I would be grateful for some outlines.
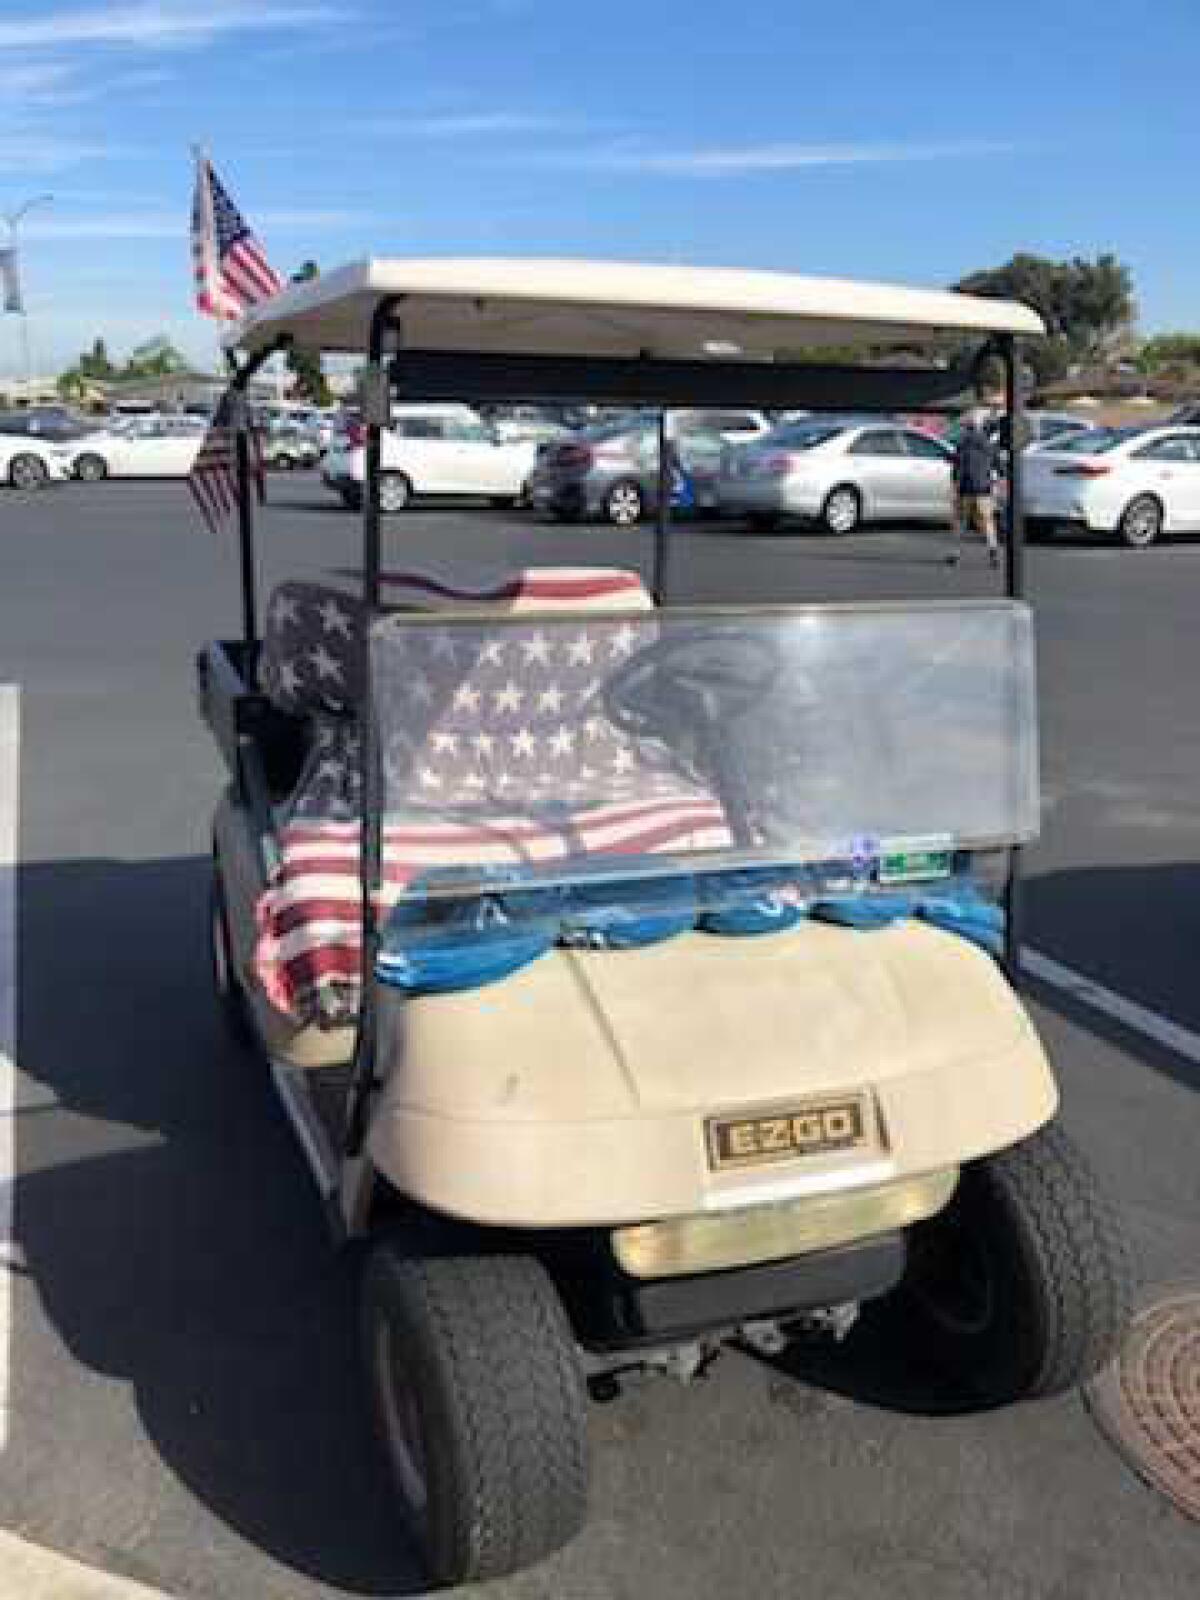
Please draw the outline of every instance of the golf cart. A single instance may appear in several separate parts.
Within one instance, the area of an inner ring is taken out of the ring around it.
[[[1119,1225],[1054,1118],[1059,1100],[1048,1063],[1013,986],[1019,973],[1019,852],[1039,826],[1032,616],[1023,604],[1019,461],[1014,461],[1007,598],[956,603],[685,608],[670,606],[671,493],[658,494],[652,584],[619,569],[532,569],[487,581],[383,569],[379,447],[393,393],[424,400],[929,411],[959,403],[970,368],[789,364],[796,347],[976,340],[1008,366],[1010,407],[1019,412],[1016,340],[1041,328],[1025,307],[972,297],[766,274],[559,262],[367,261],[281,292],[240,327],[233,401],[275,350],[368,351],[361,402],[369,430],[362,586],[284,582],[258,617],[249,444],[239,430],[243,632],[199,656],[199,699],[230,772],[214,826],[213,957],[218,994],[233,1031],[264,1054],[340,1241],[361,1252],[364,1356],[378,1431],[413,1540],[432,1576],[447,1583],[492,1578],[535,1562],[579,1529],[586,1502],[586,1396],[649,1370],[691,1379],[732,1339],[771,1355],[796,1336],[843,1336],[872,1300],[915,1320],[950,1384],[987,1406],[1074,1386],[1112,1356],[1127,1320],[1128,1261]],[[984,887],[998,860],[1007,868],[1002,909]]]

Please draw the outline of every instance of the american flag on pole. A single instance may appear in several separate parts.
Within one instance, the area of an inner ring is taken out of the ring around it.
[[[238,503],[236,428],[233,424],[233,400],[228,392],[222,399],[205,435],[187,478],[188,488],[209,530],[216,536],[225,522],[236,515]],[[260,503],[265,502],[265,464],[260,436],[257,429],[249,427],[250,465]]]
[[[260,240],[253,234],[203,154],[198,152],[192,216],[192,247],[197,309],[202,313],[224,320],[239,320],[252,306],[275,295],[283,286],[283,278],[270,266]]]

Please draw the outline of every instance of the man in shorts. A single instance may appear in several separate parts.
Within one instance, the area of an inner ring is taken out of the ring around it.
[[[994,568],[999,567],[999,551],[996,527],[995,480],[997,464],[996,449],[984,431],[985,415],[973,410],[965,418],[955,453],[953,473],[955,501],[956,548],[947,559],[949,565],[957,565],[961,558],[964,534],[968,528],[983,537],[987,545],[990,564]]]

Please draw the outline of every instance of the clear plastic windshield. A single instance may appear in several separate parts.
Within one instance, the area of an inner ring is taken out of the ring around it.
[[[372,701],[382,769],[385,877],[398,894],[482,893],[502,882],[565,885],[751,866],[907,859],[1027,841],[1037,833],[1039,806],[1033,645],[1030,614],[1018,603],[651,612],[635,615],[387,616],[371,629]]]

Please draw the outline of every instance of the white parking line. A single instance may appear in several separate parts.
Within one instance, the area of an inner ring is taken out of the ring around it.
[[[1023,953],[1023,968],[1033,977],[1064,992],[1081,1004],[1112,1018],[1131,1031],[1141,1034],[1195,1064],[1200,1066],[1200,1035],[1088,978],[1056,960],[1026,946]]]
[[[20,720],[19,689],[0,685],[0,1453],[7,1445],[11,1338],[11,1283],[9,1266],[13,1218],[14,1136],[13,1122],[16,1042],[16,893]]]

